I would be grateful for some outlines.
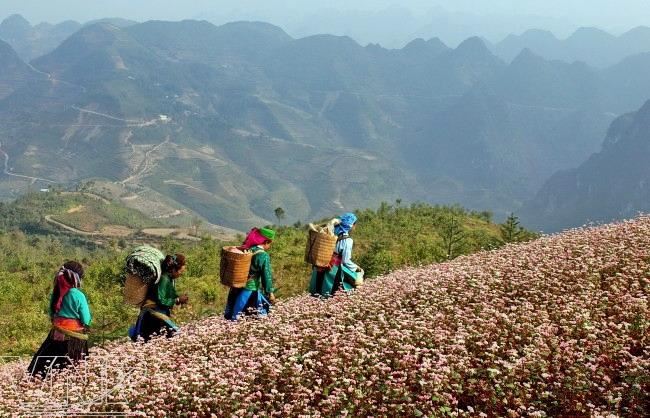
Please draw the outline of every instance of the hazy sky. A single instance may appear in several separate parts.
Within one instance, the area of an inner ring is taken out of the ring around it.
[[[1,0],[0,5],[0,15],[6,16],[12,13],[20,13],[34,21],[59,21],[67,19],[86,20],[100,17],[117,16],[138,20],[157,19],[174,19],[190,18],[205,13],[212,13],[237,9],[244,11],[261,11],[265,14],[284,15],[306,14],[324,8],[377,10],[393,5],[407,7],[417,12],[423,12],[439,5],[450,11],[469,11],[481,14],[485,13],[500,14],[533,14],[573,20],[580,24],[591,23],[601,25],[613,24],[618,25],[626,21],[633,25],[644,23],[650,25],[650,2],[645,0],[462,0],[329,0],[325,2],[318,0],[190,0],[186,1],[174,0]]]
[[[153,19],[176,20],[191,18],[202,18],[218,23],[233,20],[264,20],[281,26],[294,35],[304,35],[309,31],[304,28],[315,27],[338,34],[354,33],[355,20],[364,19],[364,12],[379,13],[390,7],[403,9],[401,17],[402,26],[426,24],[428,18],[451,12],[462,12],[471,18],[463,22],[466,32],[476,22],[477,31],[492,32],[475,34],[493,38],[508,33],[526,29],[526,25],[547,25],[544,29],[551,29],[563,37],[578,26],[596,26],[617,33],[641,25],[650,26],[650,0],[642,0],[326,0],[104,0],[0,0],[0,19],[14,13],[20,13],[33,23],[44,21],[55,22],[72,19],[82,22],[103,17],[121,17],[141,21]],[[334,11],[351,13],[344,27],[338,22],[344,19]],[[369,28],[362,28],[358,37],[375,36]],[[329,19],[318,20],[328,8]],[[530,19],[517,19],[525,15]],[[503,26],[502,31],[498,32],[498,26]],[[373,39],[361,39],[367,43]],[[410,14],[407,20],[404,13]],[[375,29],[390,32],[383,28]]]

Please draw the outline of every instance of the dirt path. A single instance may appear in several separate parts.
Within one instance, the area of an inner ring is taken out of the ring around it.
[[[52,215],[47,215],[44,217],[47,222],[65,230],[81,235],[86,236],[95,236],[100,235],[99,233],[95,232],[89,232],[80,230],[73,227],[65,224],[61,222],[57,221],[52,218]]]
[[[95,231],[89,232],[80,230],[74,227],[53,219],[51,215],[46,215],[45,220],[53,225],[73,233],[84,236],[103,237],[113,237],[124,238],[133,234],[133,230],[127,227],[118,225],[106,225],[99,231]]]
[[[104,113],[81,108],[73,105],[72,108],[80,112],[94,115],[117,121],[124,122],[131,127],[143,127],[155,125],[160,119],[156,118],[146,121],[142,119],[125,119],[113,116],[109,114]]]
[[[131,182],[144,176],[151,167],[151,161],[150,156],[161,147],[169,143],[171,138],[168,135],[164,141],[156,145],[147,151],[146,151],[142,161],[134,174],[119,182],[123,185],[127,183]]]
[[[35,72],[39,74],[44,75],[48,78],[47,79],[53,83],[59,83],[77,88],[81,89],[82,92],[86,94],[87,90],[84,86],[65,81],[64,80],[56,79],[52,76],[52,74],[42,71],[34,67],[34,66],[27,62],[28,67]]]
[[[31,180],[32,184],[37,181],[40,181],[52,184],[56,184],[56,182],[54,181],[42,178],[12,173],[9,169],[9,162],[10,158],[8,154],[1,148],[3,146],[0,142],[0,154],[3,155],[4,161],[4,168],[3,173],[8,176],[25,179]]]
[[[112,202],[102,196],[93,193],[85,192],[61,192],[62,195],[77,195],[89,197],[93,199],[98,200],[105,204],[111,204]]]

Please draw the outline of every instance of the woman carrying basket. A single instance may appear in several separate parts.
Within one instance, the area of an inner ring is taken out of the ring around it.
[[[129,335],[133,341],[137,341],[138,337],[142,337],[145,342],[149,341],[153,335],[158,334],[166,335],[168,339],[175,334],[179,329],[178,325],[171,319],[171,311],[175,305],[182,305],[188,303],[188,298],[186,295],[178,296],[176,289],[176,281],[186,269],[186,257],[182,254],[177,254],[173,255],[167,255],[161,263],[162,273],[160,280],[155,284],[150,286],[148,292],[146,300],[141,308],[140,314],[135,325],[129,331]]]
[[[270,304],[275,303],[273,281],[270,257],[267,252],[270,248],[276,232],[267,228],[253,228],[249,233],[240,249],[253,251],[253,255],[247,282],[244,288],[230,288],[227,301],[224,317],[229,320],[236,321],[241,314],[247,315],[256,314],[260,316],[268,315]]]
[[[339,222],[335,227],[335,233],[338,237],[335,251],[329,266],[324,268],[318,267],[313,268],[309,291],[313,296],[328,297],[332,296],[341,288],[346,291],[351,290],[360,284],[359,276],[362,271],[360,267],[352,261],[352,250],[354,242],[349,233],[355,228],[357,221],[356,215],[352,213],[345,213],[339,218]]]
[[[64,368],[75,364],[84,357],[88,355],[88,337],[87,332],[91,322],[91,315],[86,297],[80,288],[84,270],[81,264],[75,261],[68,261],[60,268],[55,277],[54,287],[49,306],[49,313],[52,324],[52,328],[48,336],[34,356],[28,368],[28,372],[33,376],[46,377],[50,370]]]

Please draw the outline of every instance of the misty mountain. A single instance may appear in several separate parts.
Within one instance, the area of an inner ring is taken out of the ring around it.
[[[625,113],[640,107],[650,98],[650,79],[647,74],[650,74],[650,52],[627,57],[619,63],[601,72],[600,76],[602,79],[602,90],[604,95],[603,102],[610,104],[611,110],[617,113]]]
[[[469,37],[478,36],[494,41],[502,39],[511,33],[518,33],[533,27],[543,27],[561,33],[568,33],[576,27],[570,22],[559,19],[527,15],[490,15],[448,11],[441,7],[429,4],[429,12],[420,14],[414,13],[405,6],[396,4],[385,9],[365,10],[338,10],[327,6],[303,17],[288,19],[281,17],[274,17],[252,14],[247,19],[271,21],[283,27],[293,36],[299,38],[325,33],[350,37],[362,45],[379,44],[386,48],[402,48],[414,38],[427,39],[437,37],[448,45],[457,46]],[[223,15],[215,14],[205,15],[204,18],[219,23],[242,19],[241,11],[236,15]]]
[[[63,41],[84,26],[84,24],[70,20],[56,24],[52,24],[44,22],[33,26],[23,16],[15,14],[8,17],[0,23],[0,39],[10,44],[23,60],[27,62],[50,52],[60,45]],[[111,18],[107,18],[89,22],[85,25],[90,25],[98,23],[107,23],[119,27],[126,27],[136,23],[127,19]]]
[[[325,33],[352,38],[361,45],[373,44],[380,44],[387,48],[401,48],[412,39],[412,28],[418,28],[426,24],[426,19],[421,16],[415,16],[409,9],[398,6],[394,6],[386,9],[374,11],[344,11],[332,9],[321,10],[314,14],[304,17],[298,21],[286,25],[288,31],[296,37],[300,38]],[[387,26],[395,30],[386,31]]]
[[[133,178],[127,185],[149,189],[162,193],[177,206],[192,209],[213,222],[230,224],[243,229],[270,217],[274,207],[284,206],[291,217],[304,219],[340,210],[343,204],[367,207],[366,198],[375,203],[399,197],[397,190],[416,190],[417,186],[393,163],[372,152],[354,148],[335,148],[325,140],[317,146],[306,143],[284,123],[302,116],[304,112],[258,96],[259,92],[251,90],[250,81],[233,79],[230,66],[246,64],[245,53],[233,59],[221,55],[205,60],[213,65],[174,59],[140,43],[126,31],[107,24],[98,24],[81,29],[53,52],[36,60],[34,65],[51,76],[52,83],[40,84],[0,102],[0,113],[5,126],[2,147],[10,156],[14,172],[63,183],[89,177],[104,178],[115,181]],[[322,137],[328,135],[320,120],[301,129]],[[253,37],[268,42],[267,35],[260,36],[250,31],[247,38],[239,39],[242,52]],[[161,122],[158,114],[166,114],[173,122]],[[225,33],[230,33],[235,26],[227,26]],[[250,74],[255,74],[254,65],[250,64]],[[274,113],[280,111],[288,113],[285,117]],[[29,111],[36,107],[40,109],[39,114]],[[50,162],[56,154],[56,164]]]
[[[551,231],[556,231],[563,228],[580,226],[588,222],[603,222],[636,216],[638,212],[650,212],[650,167],[647,162],[650,157],[650,100],[637,112],[624,115],[615,120],[612,124],[603,143],[601,151],[595,154],[577,168],[560,172],[556,174],[546,182],[534,199],[525,206],[522,213],[522,219],[529,225]]]
[[[601,110],[597,76],[587,67],[579,64],[568,64],[557,61],[547,61],[525,50],[512,63],[476,85],[455,104],[431,115],[409,145],[410,161],[418,161],[420,180],[436,190],[432,195],[443,196],[445,201],[459,201],[472,208],[487,207],[501,213],[519,205],[522,200],[532,197],[544,180],[560,169],[577,166],[599,148],[599,140],[612,118]]]
[[[247,63],[256,65],[275,49],[293,40],[281,29],[268,23],[256,22],[234,22],[216,26],[206,21],[189,21],[173,22],[152,21],[130,27],[126,31],[135,39],[142,44],[154,49],[170,60],[179,61],[199,62],[216,67],[222,67],[243,61]]]
[[[216,26],[204,21],[177,22],[152,22],[122,27],[103,22],[81,28],[50,53],[31,62],[41,78],[8,94],[0,103],[0,142],[10,158],[11,178],[0,180],[0,196],[10,197],[33,181],[70,184],[88,178],[108,181],[129,203],[148,208],[145,196],[153,196],[171,209],[191,210],[212,222],[242,229],[271,220],[275,207],[284,207],[288,221],[312,219],[345,209],[373,206],[396,198],[462,205],[503,214],[519,208],[553,172],[574,168],[594,153],[621,103],[611,103],[618,73],[613,69],[601,72],[582,64],[546,60],[526,50],[508,65],[492,54],[481,38],[469,38],[453,50],[437,39],[412,41],[399,51],[374,45],[362,46],[346,36],[318,35],[294,39],[277,27],[264,23],[242,22]],[[636,64],[629,71],[639,75],[645,67]]]
[[[0,38],[11,45],[16,51],[25,61],[29,61],[50,51],[57,47],[63,40],[81,28],[82,24],[72,21],[66,21],[55,25],[44,23],[33,26],[25,19],[19,15],[12,15],[3,20],[0,24]]]
[[[494,45],[492,49],[496,55],[509,62],[525,49],[529,49],[535,53],[547,59],[554,60],[561,60],[567,62],[581,61],[598,68],[604,68],[617,64],[626,57],[650,51],[650,27],[637,27],[617,37],[597,28],[580,28],[566,39],[558,39],[551,32],[537,29],[528,30],[520,35],[510,35],[500,42]]]
[[[38,74],[35,70],[21,60],[17,53],[12,49],[10,45],[0,40],[0,99],[8,96],[15,91],[39,79],[45,78],[42,74]]]
[[[598,105],[599,99],[599,81],[595,72],[585,64],[579,62],[571,64],[560,61],[549,61],[534,53],[528,49],[524,49],[498,77],[494,82],[494,87],[500,91],[508,99],[522,105],[535,105],[555,108],[576,109],[582,107],[593,107]]]

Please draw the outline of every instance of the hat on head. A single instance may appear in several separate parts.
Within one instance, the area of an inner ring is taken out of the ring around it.
[[[348,212],[344,214],[339,217],[340,223],[335,227],[335,231],[336,235],[347,234],[351,230],[353,225],[357,222],[357,216],[353,213]]]
[[[259,231],[261,235],[270,240],[273,240],[275,237],[276,233],[274,230],[267,228],[260,228]]]

